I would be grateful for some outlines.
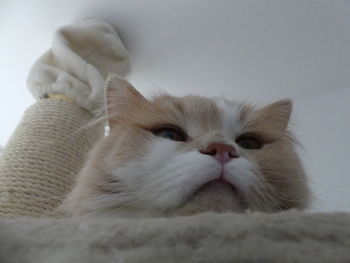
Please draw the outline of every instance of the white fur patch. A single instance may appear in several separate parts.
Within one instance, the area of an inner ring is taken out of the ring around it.
[[[225,179],[232,183],[234,185],[238,187],[240,191],[242,191],[245,193],[249,192],[250,189],[255,183],[258,179],[256,175],[256,174],[258,170],[256,165],[247,159],[243,157],[239,157],[241,158],[237,158],[230,162],[225,166]]]
[[[176,207],[189,197],[195,190],[207,182],[219,178],[221,173],[221,166],[214,158],[202,154],[197,151],[185,152],[179,152],[176,148],[177,142],[161,138],[157,138],[149,144],[149,151],[144,159],[126,164],[124,167],[119,167],[114,173],[118,180],[122,180],[130,189],[135,198],[138,199],[135,203],[151,208],[163,209]]]
[[[224,98],[220,98],[216,100],[216,104],[218,108],[222,111],[223,116],[222,123],[223,124],[221,130],[224,135],[228,137],[233,138],[238,135],[242,130],[242,125],[240,121],[241,107],[242,106],[238,104],[236,105],[231,105],[226,102]]]
[[[129,163],[122,167],[117,168],[114,172],[116,177],[127,185],[133,198],[133,207],[141,209],[146,213],[152,214],[152,210],[161,210],[175,208],[187,199],[204,184],[210,181],[217,179],[221,176],[222,168],[220,163],[210,156],[201,154],[198,151],[182,152],[177,151],[177,142],[161,138],[156,138],[150,143],[148,154],[141,160]],[[247,195],[249,192],[260,179],[255,175],[257,170],[255,164],[243,157],[239,157],[234,159],[224,166],[224,175],[225,179],[233,184],[243,195]]]

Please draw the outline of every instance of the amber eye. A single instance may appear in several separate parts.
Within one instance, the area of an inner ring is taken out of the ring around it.
[[[262,143],[257,139],[253,137],[239,137],[236,141],[236,142],[241,148],[248,149],[260,149],[262,147]]]
[[[187,141],[187,137],[186,135],[181,128],[175,127],[160,127],[162,128],[157,128],[152,131],[154,135],[168,139],[176,141]]]

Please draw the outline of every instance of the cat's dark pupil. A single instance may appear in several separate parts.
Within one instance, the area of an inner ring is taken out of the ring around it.
[[[160,128],[152,132],[157,136],[162,137],[168,139],[178,141],[186,141],[186,136],[180,131],[174,128],[167,127],[165,128]]]
[[[177,136],[176,133],[173,131],[165,131],[162,133],[162,137],[168,138],[174,140],[178,137]]]
[[[261,144],[259,141],[254,138],[246,137],[248,138],[238,138],[236,142],[237,142],[239,146],[245,149],[260,149],[262,145]]]

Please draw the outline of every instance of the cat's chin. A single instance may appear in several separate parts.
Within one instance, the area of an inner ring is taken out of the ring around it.
[[[205,184],[201,187],[181,206],[176,210],[174,215],[178,216],[195,214],[199,213],[212,211],[215,212],[226,212],[230,211],[239,212],[244,212],[245,210],[244,199],[243,201],[237,190],[234,186],[226,182],[216,180]]]

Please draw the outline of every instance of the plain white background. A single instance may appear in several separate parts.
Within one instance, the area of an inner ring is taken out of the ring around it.
[[[164,89],[175,95],[193,93],[210,96],[224,96],[234,99],[244,99],[264,103],[286,97],[293,98],[295,105],[293,119],[294,129],[305,147],[301,152],[315,195],[315,202],[312,209],[320,211],[350,211],[350,73],[350,1],[296,0],[255,1],[211,0],[142,0],[60,0],[1,0],[0,5],[0,85],[1,89],[0,118],[0,145],[5,145],[26,108],[34,102],[25,85],[27,74],[34,60],[49,48],[53,32],[58,27],[84,17],[96,17],[104,19],[116,27],[130,52],[133,64],[132,81],[140,91],[146,94],[155,89]]]

